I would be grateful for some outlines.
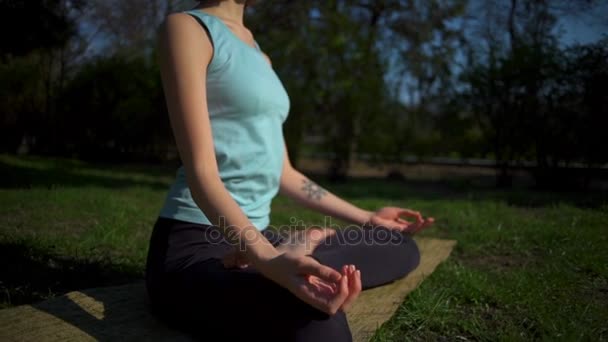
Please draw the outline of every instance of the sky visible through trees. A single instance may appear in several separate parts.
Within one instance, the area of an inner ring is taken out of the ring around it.
[[[481,158],[495,161],[507,182],[509,167],[536,164],[539,179],[555,173],[556,169],[576,165],[596,168],[608,162],[608,152],[601,148],[604,134],[598,127],[608,126],[607,99],[601,91],[608,79],[608,0],[359,0],[314,0],[306,1],[261,1],[247,11],[246,23],[271,59],[291,98],[291,110],[284,128],[290,154],[296,164],[300,154],[322,153],[331,160],[328,173],[342,178],[355,158],[401,161],[411,157]],[[45,154],[107,160],[135,160],[162,161],[176,157],[156,59],[156,34],[163,19],[170,13],[194,7],[194,1],[164,0],[111,0],[88,2],[81,0],[0,0],[3,41],[0,68],[0,87],[6,96],[0,101],[1,147],[5,152]],[[15,39],[14,32],[21,32],[22,39]]]
[[[567,12],[562,10],[558,18],[557,29],[560,33],[560,44],[565,45],[576,43],[586,44],[599,40],[608,30],[608,9],[608,0],[593,1],[584,11]],[[79,23],[79,29],[91,42],[86,55],[91,56],[103,53],[108,50],[113,41],[107,32],[93,22],[96,20],[85,17]],[[486,1],[470,0],[467,13],[464,17],[456,18],[451,24],[457,27],[471,28],[479,17],[476,7]],[[195,5],[194,1],[187,0],[177,1],[158,1],[158,5],[163,7],[162,14],[172,10],[165,7],[170,4],[174,11],[188,9]],[[454,63],[454,69],[458,70],[460,64],[465,63],[464,55],[460,52]],[[410,97],[404,89],[401,93],[401,99],[405,102],[410,101]],[[314,10],[309,14],[313,18],[318,15],[318,11]],[[393,76],[389,70],[388,78],[400,76]],[[251,28],[255,33],[256,27]],[[163,17],[159,16],[158,21]]]

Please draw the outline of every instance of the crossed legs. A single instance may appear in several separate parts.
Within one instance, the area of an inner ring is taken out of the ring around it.
[[[199,225],[168,219],[159,218],[154,230],[150,245],[146,274],[148,289],[154,311],[169,324],[198,338],[207,338],[214,334],[230,340],[246,340],[258,338],[273,341],[351,341],[352,339],[346,316],[342,311],[330,316],[311,307],[277,284],[266,278],[253,268],[225,268],[220,257],[230,252],[231,246],[209,241],[213,227]],[[343,264],[354,264],[361,272],[363,290],[391,282],[406,275],[419,265],[419,253],[416,244],[409,236],[384,228],[347,227],[325,237],[310,254],[322,263],[340,271]],[[263,233],[276,247],[285,242],[285,236],[266,229]]]

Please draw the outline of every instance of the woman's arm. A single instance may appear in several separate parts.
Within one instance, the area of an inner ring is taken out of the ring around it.
[[[372,216],[373,212],[358,207],[335,195],[317,184],[292,166],[288,154],[286,145],[285,144],[284,161],[280,187],[280,193],[292,199],[306,207],[319,212],[342,220],[357,225],[362,225],[368,222]]]
[[[210,39],[197,21],[188,14],[175,13],[169,15],[161,25],[158,40],[158,57],[163,87],[171,125],[178,150],[193,199],[213,224],[220,228],[226,238],[236,245],[239,249],[263,275],[289,290],[297,297],[324,312],[334,314],[354,299],[358,293],[355,280],[359,277],[356,273],[339,272],[308,257],[282,253],[275,248],[270,243],[251,222],[229,193],[220,178],[216,160],[206,96],[206,72],[213,55],[213,47]],[[335,290],[330,291],[311,281],[311,276],[336,285]]]
[[[404,208],[390,207],[386,207],[373,211],[366,210],[356,206],[337,196],[317,184],[292,166],[288,155],[286,143],[285,145],[284,162],[281,180],[281,193],[306,207],[353,224],[362,226],[369,223],[373,225],[381,225],[406,232],[414,233],[429,226],[434,222],[434,218],[423,218],[419,212]],[[410,222],[403,219],[403,216],[414,218],[416,222]]]
[[[275,251],[271,244],[260,234],[227,191],[220,179],[213,145],[211,128],[206,95],[206,73],[213,54],[213,47],[209,38],[205,39],[199,24],[188,15],[179,13],[169,15],[163,24],[158,37],[159,53],[158,59],[170,121],[179,155],[184,167],[186,177],[193,199],[213,224],[219,227],[232,242],[247,245],[251,257],[255,259],[272,257]]]

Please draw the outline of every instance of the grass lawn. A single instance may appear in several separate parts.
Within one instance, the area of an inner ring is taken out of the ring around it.
[[[406,299],[392,319],[379,329],[374,341],[387,341],[447,339],[452,340],[608,340],[608,196],[604,193],[548,193],[522,189],[502,190],[474,187],[465,182],[431,183],[373,179],[361,179],[335,185],[311,176],[328,189],[362,207],[369,209],[390,205],[414,208],[437,219],[436,225],[421,235],[458,240],[458,244],[452,256],[443,264]],[[2,155],[0,161],[0,308],[38,301],[76,289],[121,284],[141,279],[151,228],[175,169],[146,166],[111,167],[75,161]],[[288,225],[292,216],[307,223],[323,224],[326,220],[323,216],[298,207],[288,199],[278,196],[273,204],[272,223]]]

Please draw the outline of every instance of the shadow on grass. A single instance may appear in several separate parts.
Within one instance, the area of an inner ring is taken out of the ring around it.
[[[60,295],[70,291],[93,287],[119,285],[143,279],[142,275],[136,270],[101,262],[80,260],[58,256],[39,248],[29,246],[26,242],[0,242],[0,270],[2,270],[0,277],[0,308],[33,303]]]
[[[530,208],[550,206],[563,203],[583,208],[598,208],[608,204],[608,190],[574,190],[565,188],[551,191],[535,189],[529,186],[521,185],[506,189],[495,188],[494,176],[472,174],[464,176],[448,177],[438,180],[409,179],[401,175],[385,177],[366,177],[348,178],[333,183],[325,174],[304,173],[332,192],[350,199],[375,198],[389,201],[414,200],[446,200],[503,201],[510,205]],[[151,164],[101,164],[62,159],[41,157],[19,157],[7,156],[0,159],[0,188],[60,187],[65,186],[97,186],[109,188],[118,188],[136,186],[144,186],[161,191],[167,191],[179,164],[174,162],[165,165]]]
[[[17,340],[36,341],[45,335],[44,341],[50,335],[52,340],[89,341],[172,341],[192,342],[196,340],[169,325],[152,314],[150,303],[147,299],[147,293],[143,281],[119,286],[91,288],[75,292],[31,305],[5,310],[0,310],[0,336],[8,340]]]
[[[392,201],[400,201],[423,200],[427,201],[442,200],[498,201],[503,201],[509,205],[520,207],[531,208],[545,207],[560,204],[567,204],[582,208],[591,208],[596,209],[608,204],[608,191],[596,190],[579,191],[566,189],[550,191],[544,190],[538,190],[531,187],[521,186],[505,189],[496,188],[492,181],[494,177],[481,177],[477,176],[453,178],[440,180],[396,179],[377,177],[359,177],[332,183],[325,175],[307,173],[311,178],[327,189],[341,196],[352,199],[367,199],[374,198]]]
[[[147,293],[142,275],[136,270],[122,269],[116,265],[58,257],[46,251],[27,246],[28,242],[0,242],[0,310],[0,339],[17,340],[38,340],[42,335],[60,340],[135,341],[143,340],[152,341],[192,341],[191,339],[166,325],[153,315],[148,300]]]
[[[86,186],[96,186],[110,188],[118,188],[134,186],[144,186],[159,190],[168,189],[169,177],[173,176],[176,169],[171,169],[167,167],[151,166],[147,169],[127,168],[123,168],[112,165],[86,165],[86,168],[61,163],[46,165],[42,167],[15,165],[0,160],[0,188],[11,189],[16,189],[36,187],[44,187],[49,188],[59,186],[69,186],[73,187]],[[164,182],[161,177],[167,178]],[[140,175],[145,174],[145,178]]]

